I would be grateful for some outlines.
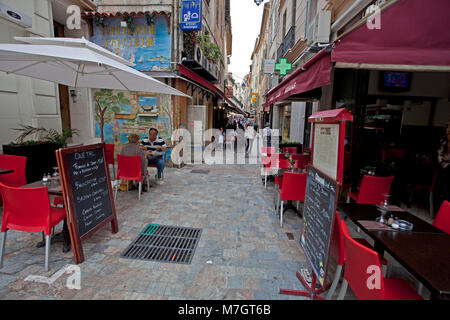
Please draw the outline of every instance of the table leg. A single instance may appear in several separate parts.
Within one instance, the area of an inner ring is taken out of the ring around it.
[[[69,252],[71,248],[70,235],[68,230],[67,221],[68,220],[64,219],[62,232],[54,235],[51,239],[51,244],[58,242],[63,242],[63,251],[64,253]],[[45,241],[43,240],[36,245],[36,247],[40,248],[45,246]]]

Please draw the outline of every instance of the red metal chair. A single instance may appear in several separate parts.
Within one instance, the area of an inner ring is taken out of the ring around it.
[[[105,144],[106,154],[106,161],[108,168],[111,163],[113,167],[114,180],[115,179],[116,179],[115,167],[114,148],[114,144]]]
[[[290,154],[294,154],[298,153],[298,147],[283,147],[282,152],[283,154],[287,152]]]
[[[284,201],[304,201],[305,197],[307,177],[307,173],[299,173],[285,172],[282,183],[281,187],[278,191],[277,212],[280,207],[280,228],[283,224],[283,211]]]
[[[141,156],[133,156],[117,155],[118,165],[117,178],[118,180],[122,179],[129,180],[135,180],[139,181],[139,195],[138,197],[140,201],[141,196],[142,184],[142,179]],[[117,193],[120,183],[116,185],[115,196],[115,200],[117,197]],[[149,178],[147,173],[145,176],[147,180],[147,185],[149,186],[148,178]]]
[[[345,223],[341,222],[343,232],[345,241],[345,263],[344,280],[338,298],[339,300],[343,299],[349,285],[359,300],[422,300],[422,297],[416,293],[405,280],[398,278],[385,278],[382,273],[379,256],[377,252],[355,241],[349,234],[348,229]]]
[[[268,169],[271,167],[272,155],[276,153],[276,148],[274,147],[261,147],[261,155],[262,153],[261,160],[261,168],[264,175],[265,176],[264,183],[265,188],[267,188],[267,176],[270,175],[270,171],[272,170]],[[281,156],[281,153],[280,156],[277,156],[278,160]]]
[[[450,202],[448,201],[444,201],[441,206],[439,210],[433,223],[434,226],[447,233],[450,234]]]
[[[11,155],[6,155],[2,154],[0,157],[0,168],[9,169],[15,170],[13,172],[8,174],[4,174],[0,175],[0,182],[6,185],[15,187],[19,187],[27,184],[26,177],[26,165],[27,157]]]
[[[337,264],[336,272],[330,287],[327,293],[326,300],[330,300],[335,292],[337,285],[340,279],[341,275],[345,262],[345,246],[344,235],[342,229],[342,225],[343,221],[341,220],[338,212],[336,211],[332,230],[330,248],[330,254],[335,260]],[[370,244],[363,238],[355,238],[354,240],[363,245],[367,247],[372,248]],[[381,263],[383,267],[387,266],[387,261],[383,257],[379,257]]]
[[[361,184],[360,189],[358,194],[352,193],[348,194],[347,202],[349,202],[349,198],[351,198],[359,204],[379,204],[385,199],[384,194],[389,194],[391,185],[394,177],[393,176],[387,177],[376,177],[368,175],[364,175]]]
[[[50,238],[52,228],[54,227],[66,217],[65,209],[52,207],[51,208],[49,199],[47,187],[29,188],[22,188],[10,187],[4,184],[0,183],[0,189],[4,202],[4,206],[1,230],[0,263],[0,268],[3,268],[3,258],[6,238],[6,234],[9,229],[27,232],[45,232],[46,244],[45,271],[48,271],[50,248],[51,243]]]

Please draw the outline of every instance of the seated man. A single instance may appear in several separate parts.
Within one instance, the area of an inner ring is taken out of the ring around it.
[[[163,184],[162,176],[165,164],[163,157],[163,153],[167,151],[168,149],[163,139],[158,136],[158,130],[155,128],[150,128],[149,133],[149,138],[142,140],[141,144],[146,147],[147,151],[148,164],[157,166],[158,175],[157,184]]]
[[[121,155],[130,156],[139,156],[141,157],[141,161],[142,175],[146,177],[147,171],[147,167],[148,163],[147,156],[147,152],[143,151],[139,146],[139,142],[140,138],[137,134],[130,134],[128,137],[129,144],[128,142],[125,146],[124,145],[121,151]],[[143,192],[147,192],[147,188],[146,179],[143,179],[142,184],[142,190]]]

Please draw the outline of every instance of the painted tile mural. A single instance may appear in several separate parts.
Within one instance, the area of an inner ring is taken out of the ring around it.
[[[147,23],[147,17],[133,17],[134,32],[126,27],[121,27],[122,18],[105,18],[102,26],[93,22],[93,35],[89,40],[136,64],[133,68],[140,71],[165,71],[170,70],[171,52],[171,36],[169,29],[167,17],[163,16],[153,16],[151,25]],[[128,142],[127,138],[129,134],[136,133],[143,138],[148,136],[149,127],[156,127],[159,131],[159,135],[169,143],[172,130],[171,107],[171,98],[167,95],[157,95],[149,93],[108,90],[102,90],[94,90],[94,97],[101,97],[109,106],[105,115],[104,132],[105,143],[115,143],[115,153],[120,153],[123,144]],[[96,118],[95,129],[97,137],[100,137],[100,128],[98,116]],[[170,152],[167,158],[170,159]]]
[[[139,92],[133,92],[110,90],[94,90],[94,97],[98,100],[100,95],[109,106],[105,114],[104,133],[104,137],[105,143],[110,143],[115,145],[115,153],[120,153],[122,146],[128,142],[128,134],[135,133],[141,136],[141,138],[147,138],[149,127],[154,127],[158,129],[160,137],[170,144],[172,130],[171,107],[171,98],[167,95],[155,95]],[[96,118],[95,129],[97,137],[100,137],[100,128],[98,116]]]
[[[133,68],[142,71],[157,71],[170,69],[171,53],[171,35],[169,31],[166,17],[162,16],[154,16],[152,24],[148,25],[145,17],[136,17],[133,19],[134,29],[133,35],[127,27],[121,27],[120,23],[124,18],[108,18],[104,19],[104,25],[97,25],[94,21],[93,28],[93,35],[90,40],[98,45],[108,49],[118,55],[136,64]]]

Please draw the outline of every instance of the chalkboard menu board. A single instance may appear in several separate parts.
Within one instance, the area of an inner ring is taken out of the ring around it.
[[[105,149],[104,144],[96,144],[87,146],[71,148],[61,149],[57,151],[57,156],[58,164],[61,174],[61,179],[63,192],[68,218],[70,235],[76,263],[81,263],[84,259],[81,245],[81,241],[89,237],[107,223],[111,222],[113,233],[118,232],[117,219],[112,195],[112,191],[108,168],[105,159]]]
[[[330,244],[331,234],[336,207],[337,193],[337,186],[336,182],[312,166],[308,166],[308,173],[303,213],[304,221],[304,226],[301,238],[301,245],[309,261],[316,276],[322,287],[324,284],[327,272],[329,248]]]
[[[69,169],[70,183],[70,187],[74,195],[74,202],[75,212],[77,217],[80,236],[82,237],[112,214],[107,180],[102,149],[81,151],[66,155],[67,164]]]

